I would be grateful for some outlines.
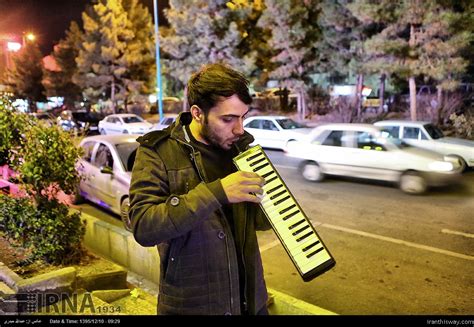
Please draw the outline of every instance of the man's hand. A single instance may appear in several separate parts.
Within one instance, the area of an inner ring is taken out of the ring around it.
[[[221,180],[222,186],[228,199],[230,203],[251,202],[259,203],[261,200],[258,195],[264,194],[262,187],[265,182],[264,178],[260,177],[258,174],[251,172],[238,171],[227,176]]]

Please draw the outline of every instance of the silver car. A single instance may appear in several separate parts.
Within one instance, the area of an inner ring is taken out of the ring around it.
[[[98,135],[84,138],[80,143],[80,147],[85,151],[82,157],[78,162],[76,167],[81,177],[77,202],[83,198],[95,203],[104,208],[112,212],[120,215],[126,229],[131,230],[131,224],[128,216],[129,204],[129,191],[131,176],[131,171],[135,158],[137,148],[139,144],[136,140],[140,135]]]
[[[112,114],[107,116],[98,123],[99,132],[103,135],[114,134],[144,134],[150,131],[153,126],[153,124],[147,121],[141,117],[135,114]]]
[[[297,158],[302,160],[300,167],[303,178],[310,181],[320,182],[327,175],[335,175],[385,181],[397,183],[402,191],[411,194],[420,194],[425,192],[429,186],[437,186],[448,185],[459,181],[460,166],[458,161],[455,157],[445,156],[435,152],[410,146],[402,141],[391,138],[382,128],[367,124],[327,124],[316,127],[306,141],[299,141],[289,142],[286,154],[291,157]]]
[[[456,157],[459,161],[461,166],[461,170],[465,170],[467,167],[474,168],[474,141],[451,137],[446,137],[440,129],[429,122],[417,121],[386,120],[374,123],[374,125],[383,127],[392,137],[401,139],[405,142],[414,146],[438,152],[439,153]]]

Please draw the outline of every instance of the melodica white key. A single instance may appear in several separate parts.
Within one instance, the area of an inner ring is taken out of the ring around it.
[[[263,150],[259,144],[238,155],[233,159],[234,163],[239,170],[244,171],[248,171],[257,173],[265,179],[264,192],[260,205],[271,224],[273,229],[304,281],[309,281],[320,275],[330,269],[335,265],[335,261],[309,220],[287,187]]]

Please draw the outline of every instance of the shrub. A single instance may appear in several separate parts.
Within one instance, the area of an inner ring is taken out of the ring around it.
[[[458,137],[469,139],[474,139],[474,117],[473,117],[469,115],[465,116],[464,114],[457,115],[453,112],[449,117],[449,118],[453,125],[455,135]]]
[[[81,221],[79,213],[69,214],[69,210],[67,206],[56,201],[58,200],[51,200],[41,204],[41,210],[39,210],[29,198],[12,198],[8,196],[0,194],[0,229],[8,239],[12,240],[23,248],[30,250],[32,260],[40,259],[52,264],[69,264],[79,262],[84,251],[82,245],[82,241],[85,230],[85,226]]]
[[[79,181],[79,176],[75,168],[75,163],[80,156],[81,152],[73,143],[70,136],[56,126],[49,127],[40,124],[31,127],[24,132],[25,140],[18,152],[22,160],[19,164],[13,167],[20,175],[26,187],[26,191],[40,203],[39,198],[43,196],[54,197],[60,189],[69,195],[74,192]]]
[[[10,239],[18,239],[22,246],[30,249],[35,259],[41,258],[47,262],[57,264],[79,261],[82,252],[81,240],[85,232],[84,224],[80,221],[80,213],[69,214],[68,207],[56,200],[57,193],[62,190],[67,194],[74,193],[80,178],[74,166],[81,153],[68,134],[56,126],[49,127],[42,124],[37,124],[35,120],[24,114],[16,112],[9,102],[3,98],[0,102],[0,160],[7,164],[18,173],[18,181],[26,191],[28,197],[20,199],[14,199],[4,196],[0,199],[0,227]]]
[[[37,211],[29,198],[13,198],[6,195],[0,194],[0,231],[4,232],[4,233],[8,239],[17,241],[20,244],[27,247],[28,246],[31,223],[35,218]]]
[[[21,145],[22,135],[24,131],[30,123],[29,117],[24,114],[17,113],[12,106],[10,100],[5,96],[0,96],[0,166],[7,164],[13,164],[19,157],[14,155]]]

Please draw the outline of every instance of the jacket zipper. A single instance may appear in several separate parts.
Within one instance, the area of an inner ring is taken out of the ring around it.
[[[226,251],[227,257],[228,269],[230,292],[230,304],[231,312],[233,311],[234,305],[233,288],[231,268],[230,261],[230,255],[229,250],[228,237],[225,237]],[[206,182],[200,171],[199,167],[195,159],[195,152],[194,148],[191,144],[184,142],[180,140],[176,140],[179,142],[187,146],[191,149],[190,155],[190,159],[193,163],[195,167],[201,181]],[[227,220],[223,218],[225,215],[221,208],[219,211],[221,214],[221,223],[223,223],[223,225],[227,225]],[[230,230],[230,227],[228,226],[227,230]]]

